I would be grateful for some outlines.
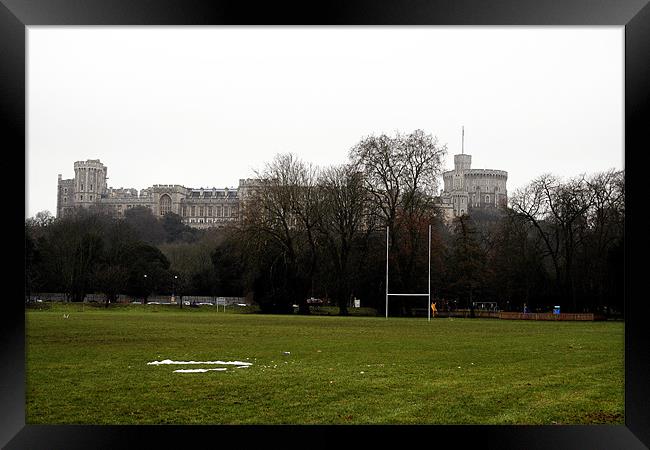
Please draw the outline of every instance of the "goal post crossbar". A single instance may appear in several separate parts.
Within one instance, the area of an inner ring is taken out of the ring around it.
[[[388,300],[389,296],[411,296],[428,297],[428,319],[430,322],[431,316],[431,245],[431,226],[429,223],[428,232],[428,293],[389,293],[389,276],[388,272],[389,266],[389,226],[386,227],[386,305],[385,310],[386,318],[388,318]]]
[[[427,293],[420,294],[414,293],[389,293],[388,296],[422,296],[427,297],[430,295]]]

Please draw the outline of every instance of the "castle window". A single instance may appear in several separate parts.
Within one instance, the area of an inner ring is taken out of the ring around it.
[[[186,216],[187,214],[186,208],[184,205],[182,208],[182,216]]]
[[[199,206],[199,216],[203,216],[204,210],[205,209],[201,206],[200,208]]]
[[[92,195],[91,194],[89,199],[92,201],[93,199]]]
[[[67,197],[64,197],[64,203],[67,203]]]
[[[171,199],[169,195],[165,194],[163,194],[160,198],[160,215],[164,215],[170,212],[171,212]]]
[[[91,183],[90,188],[91,192],[93,190],[93,186]]]
[[[489,203],[490,199],[489,195],[486,195],[485,199],[486,203]]]
[[[191,216],[195,216],[195,206],[193,206],[195,205],[191,206]]]
[[[83,200],[83,195],[80,195],[80,200]]]
[[[229,210],[227,206],[224,206],[224,214],[223,212],[224,217],[228,217],[229,215]]]
[[[212,216],[212,206],[208,206],[207,209],[207,216]]]
[[[83,191],[84,190],[83,185],[83,183],[81,183],[81,189],[79,189]]]
[[[67,193],[67,188],[64,188],[64,193],[68,194]]]
[[[217,211],[217,217],[222,217],[222,207],[220,206],[218,206],[216,207]]]

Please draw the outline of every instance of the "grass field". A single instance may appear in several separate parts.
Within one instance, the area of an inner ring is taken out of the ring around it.
[[[624,324],[620,322],[546,322],[485,319],[445,319],[360,317],[294,316],[224,313],[209,308],[176,310],[162,306],[146,306],[103,309],[57,304],[52,309],[26,312],[27,389],[26,423],[63,424],[540,424],[624,423]],[[245,361],[253,364],[248,367],[194,365],[186,366],[146,364],[166,359],[185,361]],[[173,373],[177,369],[227,367],[226,371],[195,373]]]

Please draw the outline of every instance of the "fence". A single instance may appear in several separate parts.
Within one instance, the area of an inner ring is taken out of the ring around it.
[[[548,313],[530,313],[474,310],[474,317],[479,318],[488,318],[512,320],[544,320],[567,321],[593,321],[606,320],[606,316],[601,314],[591,313],[562,313],[558,314]],[[448,317],[467,318],[472,317],[471,311],[462,309],[451,311],[443,311],[435,314],[438,317]]]
[[[464,318],[468,318],[472,317],[471,310],[459,309],[458,310],[448,311],[440,311],[436,312],[436,317],[449,317]],[[495,311],[475,310],[473,317],[480,318],[499,318],[499,312]]]
[[[489,311],[474,309],[474,318],[490,318],[512,320],[544,320],[567,321],[593,321],[606,320],[606,315],[594,313],[562,313],[558,314],[548,313],[530,313]],[[194,296],[182,296],[183,302],[198,303],[209,303],[215,305],[251,304],[243,297]],[[51,302],[62,302],[66,300],[66,295],[62,293],[39,293],[30,295],[30,301],[41,300]],[[436,313],[436,317],[449,317],[468,318],[472,316],[470,310],[461,309],[452,311],[440,311]],[[172,297],[168,295],[164,296],[149,296],[147,302],[170,303]],[[106,297],[102,294],[86,294],[85,302],[104,302]],[[133,301],[141,301],[141,299],[119,294],[117,303],[129,303]],[[411,313],[415,315],[428,313],[426,308],[414,308]],[[177,296],[175,300],[179,301],[181,297]]]
[[[231,305],[241,303],[247,303],[245,297],[230,297],[208,296],[182,296],[184,302],[197,303],[208,303],[222,305]],[[51,302],[62,302],[66,301],[66,295],[62,293],[37,293],[30,295],[30,301],[39,300]],[[167,295],[156,295],[154,296],[149,296],[147,302],[171,303],[171,296]],[[105,295],[93,293],[94,294],[87,294],[84,300],[86,302],[105,302],[106,298]],[[124,295],[120,295],[116,298],[118,303],[129,303],[133,301],[142,301],[142,299]],[[176,295],[176,300],[179,301],[181,297]]]
[[[562,313],[558,314],[548,313],[531,313],[509,312],[501,312],[498,317],[502,319],[519,320],[545,320],[568,321],[589,321],[604,320],[607,318],[603,315],[591,313]]]

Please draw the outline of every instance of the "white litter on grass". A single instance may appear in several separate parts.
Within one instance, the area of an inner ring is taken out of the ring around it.
[[[201,369],[181,369],[175,370],[172,372],[177,373],[201,373],[209,371],[225,371],[228,369],[226,368],[219,368],[203,369],[199,368]]]
[[[166,360],[149,362],[148,361],[147,365],[168,365],[172,364],[176,365],[199,364],[229,365],[244,366],[248,366],[252,365],[252,363],[240,361],[175,361],[167,359]]]

